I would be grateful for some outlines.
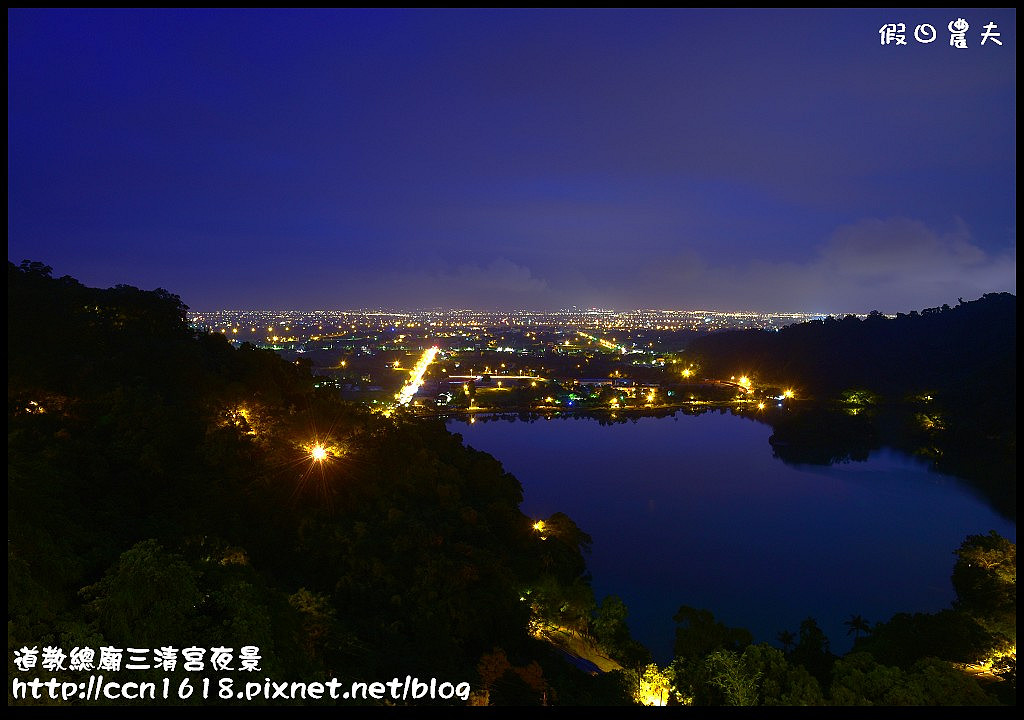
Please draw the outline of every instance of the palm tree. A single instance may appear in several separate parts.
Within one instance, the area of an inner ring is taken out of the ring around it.
[[[858,614],[853,614],[848,621],[843,622],[848,628],[847,636],[851,633],[855,635],[855,644],[859,637],[860,633],[868,634],[872,631],[869,624],[864,618]]]
[[[787,630],[783,630],[778,633],[777,637],[778,641],[782,644],[784,649],[787,653],[791,650],[795,643],[796,638],[795,634]]]

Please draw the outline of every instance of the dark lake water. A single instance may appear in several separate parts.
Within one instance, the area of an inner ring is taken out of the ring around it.
[[[539,519],[563,511],[594,539],[587,561],[597,598],[617,594],[628,604],[631,631],[663,663],[672,658],[673,616],[681,604],[708,609],[724,624],[750,629],[756,640],[774,643],[779,630],[797,631],[800,621],[812,615],[829,636],[834,653],[845,653],[853,642],[843,621],[858,613],[872,623],[885,620],[898,612],[932,612],[949,606],[955,596],[950,580],[955,550],[967,535],[996,531],[1015,542],[1015,523],[995,513],[973,489],[955,478],[930,472],[922,461],[893,450],[873,452],[866,461],[826,466],[790,466],[773,457],[770,426],[738,416],[713,412],[697,416],[681,414],[610,425],[586,418],[553,418],[529,422],[449,420],[449,430],[462,434],[467,445],[492,454],[521,481],[524,491],[523,513]]]

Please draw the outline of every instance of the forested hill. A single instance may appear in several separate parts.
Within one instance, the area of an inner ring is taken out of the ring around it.
[[[776,332],[754,330],[719,332],[695,340],[688,349],[702,360],[704,369],[717,375],[749,374],[772,382],[785,382],[800,387],[804,395],[828,396],[850,388],[861,388],[896,397],[919,392],[948,395],[961,399],[984,397],[988,401],[1001,398],[1011,408],[1015,400],[1016,296],[1006,293],[988,294],[977,300],[887,318],[876,311],[863,320],[849,316],[793,325]]]
[[[564,514],[549,519],[542,539],[519,509],[522,487],[494,458],[466,447],[440,423],[382,416],[314,390],[308,368],[247,345],[234,350],[222,336],[192,332],[177,296],[122,286],[104,290],[85,287],[37,263],[9,264],[8,513],[8,577],[9,649],[51,646],[71,648],[258,647],[263,658],[258,680],[386,680],[407,675],[466,682],[499,703],[502,675],[530,698],[573,703],[573,691],[554,679],[563,671],[526,632],[531,612],[564,625],[585,621],[594,605],[581,552],[589,540]],[[172,672],[140,673],[134,680],[190,677],[180,667]],[[77,683],[85,676],[69,670],[46,674]],[[320,461],[311,452],[316,444],[324,449]],[[591,680],[579,673],[577,690]]]
[[[866,457],[867,449],[887,444],[928,459],[937,470],[959,476],[980,487],[1004,515],[1016,517],[1016,296],[1005,293],[986,295],[977,300],[887,318],[876,312],[862,320],[852,316],[793,325],[776,332],[750,330],[715,333],[695,340],[688,349],[708,376],[749,375],[757,385],[795,388],[798,398],[820,402],[803,404],[800,411],[773,418],[775,453],[791,462],[816,462],[841,457]]]

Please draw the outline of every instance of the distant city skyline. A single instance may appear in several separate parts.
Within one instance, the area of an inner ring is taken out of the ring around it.
[[[789,311],[769,312],[750,309],[742,310],[728,310],[713,308],[670,308],[666,307],[606,308],[573,306],[562,308],[532,310],[524,308],[498,308],[489,310],[467,307],[436,307],[328,307],[312,309],[258,307],[190,308],[194,312],[202,313],[217,312],[288,312],[303,313],[332,312],[396,314],[407,313],[463,313],[486,314],[513,314],[520,313],[539,314],[578,313],[601,314],[623,314],[645,312],[684,313],[706,313],[732,315],[811,316],[828,315],[828,313],[801,311],[797,310]]]
[[[8,258],[39,261],[92,287],[125,284],[177,293],[190,308],[516,308],[539,311],[576,305],[618,308],[715,308],[725,311],[895,314],[1016,290],[1016,16],[1015,9],[702,10],[109,10],[8,9]],[[961,48],[952,43],[947,24],[961,18],[969,25]],[[902,45],[884,32],[893,22],[910,28]],[[921,23],[939,29],[933,43],[914,38]],[[993,26],[1001,44],[982,40],[985,26]]]
[[[731,329],[760,329],[777,331],[789,325],[803,323],[828,317],[821,313],[796,313],[729,312],[710,310],[638,310],[620,311],[577,308],[551,311],[506,310],[502,311],[478,311],[462,309],[385,310],[381,309],[300,311],[267,309],[190,311],[187,318],[193,326],[224,334],[233,342],[255,342],[271,348],[281,343],[317,340],[358,329],[389,331],[416,330],[424,341],[461,334],[468,330],[487,328],[501,333],[508,331],[529,333],[542,329],[577,336],[584,329],[599,333],[614,333],[635,331],[673,334],[677,332],[709,332]]]

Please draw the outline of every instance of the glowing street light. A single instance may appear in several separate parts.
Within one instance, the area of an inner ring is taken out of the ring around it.
[[[320,444],[316,444],[311,448],[310,455],[313,460],[317,462],[324,462],[327,458],[328,454],[326,448]]]

